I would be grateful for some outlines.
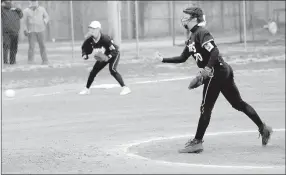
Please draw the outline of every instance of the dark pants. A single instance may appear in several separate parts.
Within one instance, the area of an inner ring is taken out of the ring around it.
[[[88,88],[90,88],[91,84],[93,83],[94,79],[99,72],[108,64],[109,64],[109,70],[111,74],[118,82],[121,86],[121,87],[125,86],[124,82],[121,75],[117,72],[117,66],[120,59],[120,53],[117,53],[119,54],[115,57],[111,58],[108,62],[104,62],[96,61],[96,62],[91,72],[90,73],[86,86]]]
[[[227,100],[235,109],[244,113],[260,128],[263,124],[261,120],[255,110],[248,104],[241,99],[240,93],[234,81],[234,76],[232,68],[226,63],[221,63],[221,65],[217,65],[214,69],[214,77],[210,78],[205,81],[203,91],[203,98],[201,106],[201,112],[199,121],[197,131],[195,138],[200,140],[202,139],[209,124],[213,108],[218,97],[220,92],[222,93]]]
[[[18,34],[16,33],[3,33],[3,58],[4,64],[8,64],[8,52],[9,54],[10,60],[10,64],[15,64],[16,62],[16,56],[18,49]],[[10,50],[10,54],[9,52]]]
[[[36,40],[38,42],[40,50],[40,52],[43,63],[48,62],[47,56],[45,43],[44,32],[32,32],[28,34],[29,47],[28,52],[28,62],[33,62],[34,60],[34,54]]]

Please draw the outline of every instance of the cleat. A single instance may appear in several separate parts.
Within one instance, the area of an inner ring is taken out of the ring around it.
[[[85,89],[80,92],[79,91],[79,95],[86,95],[90,94],[90,89],[85,88]]]
[[[270,139],[271,135],[273,132],[272,128],[264,124],[263,125],[259,130],[259,132],[262,138],[262,145],[265,146],[267,145]]]
[[[120,94],[121,95],[126,95],[130,93],[131,93],[131,91],[129,87],[124,86]]]
[[[190,140],[185,144],[185,148],[179,150],[179,153],[201,153],[203,150],[203,144],[202,146],[203,141],[202,140],[192,139],[194,140]]]

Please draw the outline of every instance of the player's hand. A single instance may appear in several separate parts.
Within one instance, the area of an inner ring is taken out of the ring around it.
[[[157,50],[155,53],[155,58],[156,60],[160,60],[162,63],[163,59],[163,56],[161,54],[161,52],[160,54]]]
[[[200,73],[204,79],[211,77],[213,77],[213,75],[214,73],[212,68],[206,67],[200,71]]]
[[[85,60],[89,59],[88,58],[88,55],[85,54],[81,57]]]
[[[24,30],[24,35],[27,36],[28,36],[29,32],[26,30]]]

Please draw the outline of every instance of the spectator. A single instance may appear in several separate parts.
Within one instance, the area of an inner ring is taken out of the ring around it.
[[[18,8],[12,8],[12,4],[11,0],[3,0],[1,4],[2,31],[3,41],[3,58],[4,64],[8,64],[8,53],[10,50],[9,58],[10,56],[10,64],[16,64],[16,56],[18,49],[19,32],[20,28],[20,20],[23,16],[22,10]]]
[[[42,64],[48,64],[48,60],[46,50],[45,41],[44,36],[45,38],[45,32],[46,26],[49,21],[49,17],[44,7],[38,5],[38,1],[29,1],[30,3],[29,7],[27,8],[23,11],[24,15],[24,33],[28,38],[29,43],[28,58],[28,63],[31,64],[34,62],[34,58],[35,42],[37,41],[39,45],[41,57],[42,59]]]

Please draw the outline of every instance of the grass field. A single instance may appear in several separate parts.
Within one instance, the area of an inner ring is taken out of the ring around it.
[[[199,113],[199,108],[202,95],[202,87],[191,91],[187,89],[191,76],[195,75],[198,69],[190,62],[180,65],[164,65],[156,63],[151,59],[143,59],[136,62],[124,60],[119,69],[133,92],[126,96],[119,96],[120,88],[116,87],[108,89],[100,88],[104,84],[117,84],[105,69],[97,78],[92,90],[92,94],[88,96],[78,96],[78,92],[84,86],[88,73],[87,69],[92,66],[92,62],[59,68],[39,67],[23,70],[20,64],[16,70],[9,66],[2,73],[2,89],[11,88],[16,89],[16,97],[12,99],[2,96],[2,173],[113,173],[220,173],[269,173],[285,173],[285,46],[274,47],[268,48],[264,46],[257,47],[247,54],[238,51],[243,47],[239,46],[223,46],[226,55],[238,57],[227,58],[235,70],[235,80],[241,92],[243,99],[253,106],[264,121],[275,129],[270,144],[266,147],[262,147],[256,126],[244,114],[233,109],[220,94],[214,110],[204,143],[205,151],[201,154],[178,154],[177,150],[183,147],[186,141],[195,134]],[[161,48],[161,52],[171,55],[170,49],[180,53],[181,48],[171,48]],[[258,60],[272,57],[282,57],[282,59],[263,62]],[[245,58],[260,58],[257,60],[244,63]],[[155,51],[146,49],[147,58]],[[264,57],[262,53],[269,53]]]

